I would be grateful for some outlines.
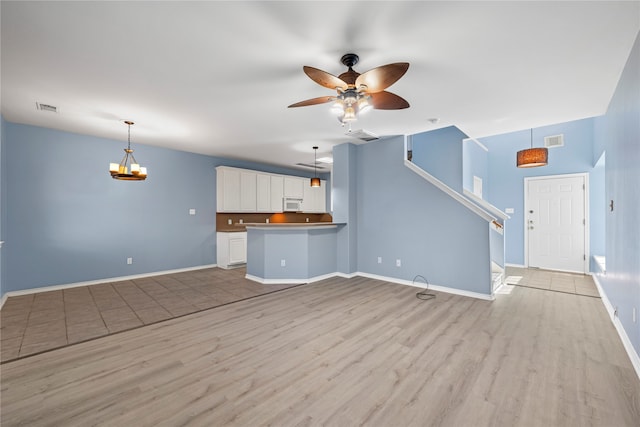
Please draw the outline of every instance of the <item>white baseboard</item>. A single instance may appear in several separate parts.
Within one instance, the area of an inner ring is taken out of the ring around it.
[[[429,284],[428,289],[430,290],[463,296],[486,300],[495,300],[494,296],[489,294],[485,294],[436,285]],[[355,274],[362,277],[385,281],[425,289],[427,284],[415,282],[408,280],[389,277],[374,274],[359,272]]]
[[[55,285],[29,289],[14,291],[7,291],[2,297],[0,308],[1,309],[8,297],[24,295],[43,292],[68,289],[77,287],[88,286],[106,283],[144,278],[148,277],[185,272],[217,267],[217,264],[212,264],[206,265],[185,268],[160,271],[135,275],[115,277],[82,282],[78,282],[69,284]]]
[[[395,278],[362,272],[348,273],[335,272],[307,279],[265,279],[247,274],[245,277],[250,280],[263,284],[286,284],[309,283],[315,282],[333,277],[338,277],[350,279],[358,276],[382,281],[410,286],[423,289],[426,288],[426,284]],[[462,290],[430,284],[429,290],[486,300],[494,300],[494,295],[483,294],[475,292]]]
[[[505,263],[505,267],[523,268],[528,268],[527,266],[520,264]]]
[[[267,285],[272,284],[296,284],[311,283],[327,279],[334,277],[338,275],[338,273],[330,273],[310,278],[288,279],[264,279],[253,275],[247,274],[245,276],[246,279],[254,281],[258,283]]]
[[[618,317],[614,314],[615,310],[599,282],[596,274],[593,274],[592,276],[606,310],[620,338],[637,375],[640,380],[640,357],[633,346],[623,326]]]

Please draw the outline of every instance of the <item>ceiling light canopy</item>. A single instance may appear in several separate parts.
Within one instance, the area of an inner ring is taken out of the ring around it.
[[[119,164],[117,163],[110,163],[109,170],[112,178],[120,180],[135,181],[141,181],[146,179],[147,175],[147,168],[140,166],[133,155],[134,150],[130,148],[130,129],[134,122],[130,121],[123,122],[128,125],[128,146],[124,149],[125,155]]]
[[[548,164],[548,149],[544,147],[533,148],[533,131],[531,128],[531,148],[525,149],[517,152],[517,168],[527,168],[544,166]]]

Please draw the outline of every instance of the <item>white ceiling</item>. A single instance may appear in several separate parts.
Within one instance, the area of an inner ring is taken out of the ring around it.
[[[1,1],[1,59],[2,110],[5,120],[126,141],[126,127],[121,120],[133,120],[132,142],[206,154],[291,166],[298,162],[313,163],[312,145],[319,145],[318,157],[331,153],[331,146],[352,140],[330,112],[330,104],[290,109],[286,106],[308,98],[332,95],[332,91],[313,82],[301,71],[304,64],[338,75],[347,69],[339,61],[343,53],[357,52],[361,62],[354,67],[359,73],[391,62],[410,62],[408,73],[388,90],[409,101],[411,108],[395,111],[373,110],[352,126],[378,135],[411,134],[453,124],[475,138],[604,114],[640,27],[640,1],[614,2],[362,2],[19,2]],[[36,101],[59,107],[58,114],[36,110]],[[428,121],[439,117],[437,125]]]

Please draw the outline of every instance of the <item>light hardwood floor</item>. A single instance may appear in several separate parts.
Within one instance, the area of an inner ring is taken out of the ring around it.
[[[124,426],[301,426],[305,425],[348,426],[640,426],[640,383],[599,298],[517,286],[492,302],[440,293],[432,301],[417,300],[415,288],[362,278],[344,279],[335,278],[231,304],[3,364],[1,368],[1,426],[26,425],[84,426],[89,425]]]

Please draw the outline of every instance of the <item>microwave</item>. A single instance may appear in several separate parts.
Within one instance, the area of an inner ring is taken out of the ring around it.
[[[283,198],[283,211],[286,212],[301,212],[302,210],[302,199],[296,198],[285,198],[287,197]]]

